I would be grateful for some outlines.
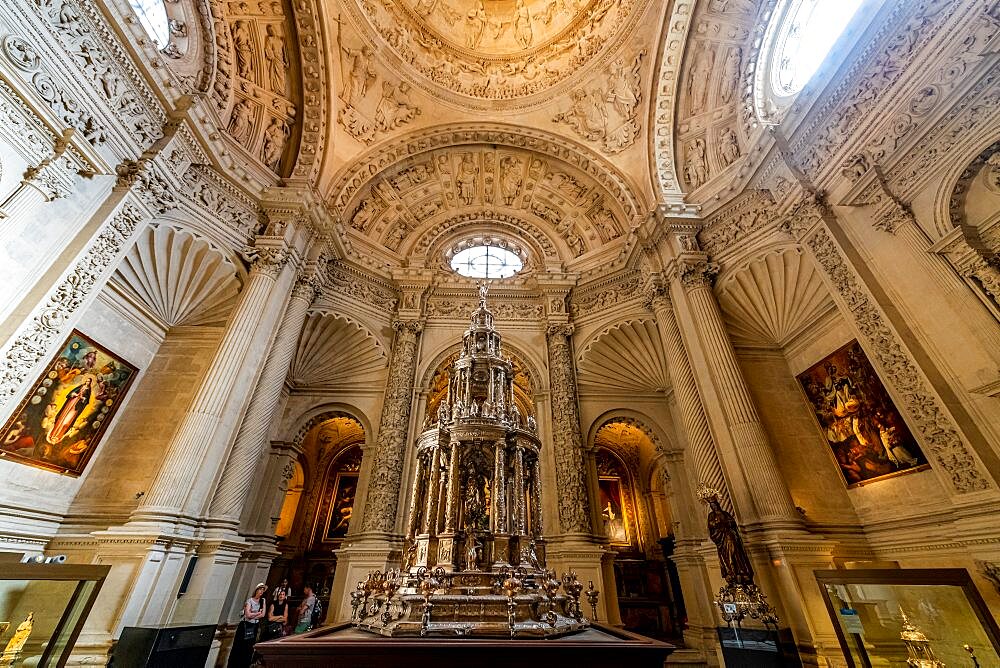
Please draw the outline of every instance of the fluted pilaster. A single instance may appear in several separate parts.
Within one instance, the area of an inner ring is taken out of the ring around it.
[[[288,251],[284,249],[255,249],[256,256],[249,277],[214,358],[200,385],[196,395],[166,449],[163,465],[143,503],[134,514],[133,519],[175,513],[184,509],[191,487],[192,469],[196,469],[205,458],[205,454],[213,445],[213,434],[228,401],[229,393],[239,374],[248,348],[258,328],[277,278],[289,257]]]
[[[717,267],[701,258],[680,264],[678,275],[691,307],[694,325],[705,349],[705,354],[726,419],[737,449],[739,460],[748,480],[752,481],[751,494],[759,520],[799,520],[787,488],[782,479],[771,447],[725,329],[711,285]]]
[[[671,384],[680,410],[681,420],[700,482],[719,491],[721,504],[732,512],[732,503],[722,467],[696,383],[677,323],[672,304],[665,290],[659,289],[651,295],[650,307],[654,314],[667,356]]]
[[[397,334],[393,348],[370,482],[368,488],[367,506],[362,523],[362,532],[392,533],[398,508],[399,492],[402,480],[405,448],[411,410],[419,335],[422,330],[422,324],[416,321],[403,322],[398,321],[394,324]]]
[[[238,522],[249,493],[258,464],[268,444],[268,433],[281,399],[282,389],[310,306],[318,292],[319,285],[313,276],[302,276],[296,282],[273,344],[266,360],[255,391],[251,396],[250,402],[210,507],[210,516],[231,522]]]
[[[579,412],[574,360],[570,350],[570,338],[573,332],[573,326],[569,324],[553,324],[548,327],[546,333],[550,382],[553,434],[552,434],[558,496],[558,512],[561,530],[567,533],[592,533]]]

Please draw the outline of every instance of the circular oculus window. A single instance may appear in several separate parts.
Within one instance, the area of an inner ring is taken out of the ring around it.
[[[524,265],[522,259],[515,253],[508,249],[488,244],[481,244],[459,250],[451,257],[450,266],[457,273],[468,278],[485,279],[501,279],[510,277],[522,270]]]
[[[154,40],[161,49],[168,44],[170,35],[169,22],[164,0],[129,0],[130,5],[137,16],[142,27]]]

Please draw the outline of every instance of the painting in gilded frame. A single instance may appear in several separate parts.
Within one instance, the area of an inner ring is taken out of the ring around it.
[[[613,545],[631,545],[623,495],[622,478],[615,476],[601,476],[598,481],[598,485],[600,497],[603,532]]]
[[[341,540],[346,536],[353,513],[353,507],[357,488],[358,474],[353,472],[338,472],[334,483],[332,501],[323,540],[328,541]]]
[[[929,465],[919,446],[858,342],[854,340],[834,352],[797,377],[812,407],[848,487],[855,487],[900,474],[926,469]]]
[[[81,474],[126,395],[138,372],[137,367],[80,333],[74,330],[0,432],[0,456],[6,459],[74,476]]]

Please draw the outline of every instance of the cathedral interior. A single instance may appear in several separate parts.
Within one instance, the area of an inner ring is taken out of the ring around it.
[[[673,646],[666,663],[699,666],[1000,666],[1000,3],[995,0],[15,0],[0,7],[0,555],[0,665],[104,665],[134,629],[207,628],[205,667],[232,665],[255,584],[286,589],[293,609],[311,588],[323,608],[319,625],[354,624],[375,636],[432,632],[430,572],[453,584],[462,572],[468,598],[509,589],[491,619],[462,628],[514,636],[578,632],[584,626],[637,633]],[[372,615],[365,583],[413,610]],[[747,637],[772,650],[740,664]]]

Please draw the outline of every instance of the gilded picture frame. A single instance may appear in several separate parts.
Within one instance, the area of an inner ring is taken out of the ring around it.
[[[848,488],[853,488],[905,474],[928,469],[930,464],[857,340],[852,340],[800,374],[797,378]]]
[[[78,476],[82,474],[138,375],[138,367],[74,329],[0,431],[0,458],[71,476]]]
[[[336,475],[323,535],[323,542],[341,541],[347,534],[353,513],[353,507],[356,495],[359,473],[340,471]]]

